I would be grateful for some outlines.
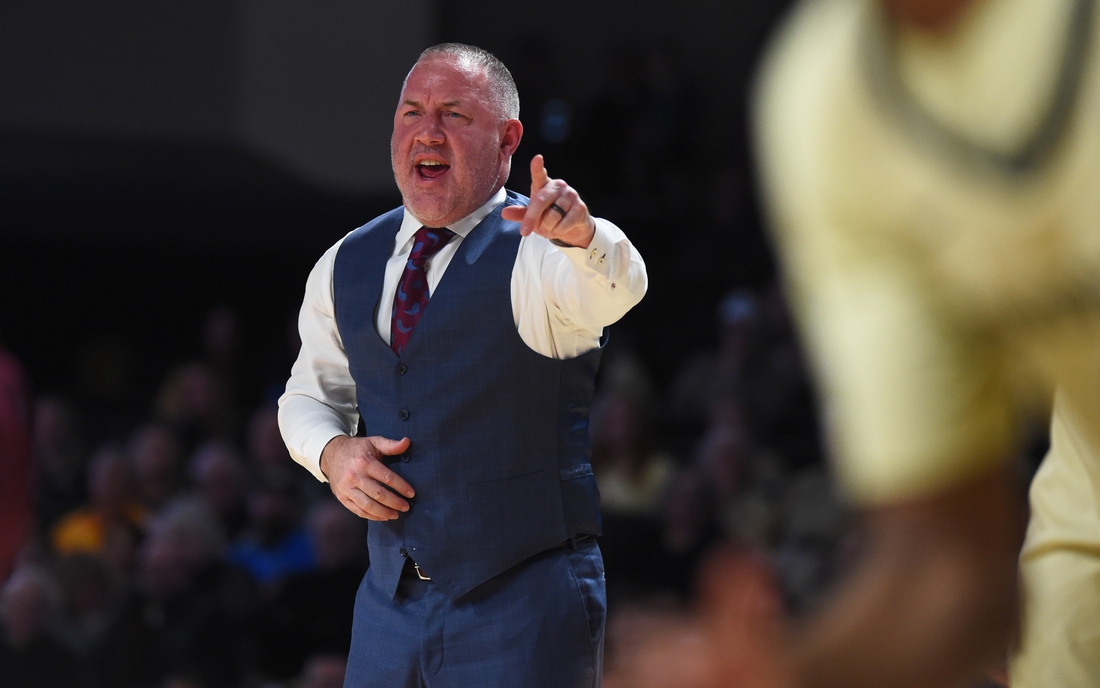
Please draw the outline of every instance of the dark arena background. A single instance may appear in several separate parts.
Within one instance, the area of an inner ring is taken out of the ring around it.
[[[273,408],[298,348],[294,323],[307,273],[324,250],[347,232],[400,202],[389,166],[388,140],[401,81],[423,47],[447,40],[490,49],[511,68],[519,88],[525,133],[508,187],[528,193],[527,162],[542,152],[551,175],[569,180],[595,212],[620,225],[643,254],[651,277],[648,296],[612,330],[593,415],[594,462],[603,495],[610,614],[608,653],[614,653],[616,618],[637,607],[676,605],[689,598],[695,567],[711,544],[733,538],[770,554],[792,612],[807,608],[849,549],[848,527],[822,462],[812,394],[755,201],[746,111],[755,60],[788,2],[684,0],[680,2],[567,0],[552,7],[495,0],[385,2],[354,0],[166,0],[162,2],[46,0],[0,6],[0,344],[11,356],[0,360],[19,404],[3,407],[30,426],[34,516],[17,551],[4,551],[0,672],[3,685],[192,688],[340,685],[354,592],[366,563],[362,529],[309,474],[292,463],[278,437]],[[11,490],[21,476],[0,463],[0,490]],[[10,541],[24,524],[16,514],[3,526]]]

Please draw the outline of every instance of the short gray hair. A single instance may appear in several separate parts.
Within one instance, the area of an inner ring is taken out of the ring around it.
[[[515,119],[519,117],[520,108],[518,91],[513,78],[507,67],[493,54],[479,47],[460,43],[443,43],[424,49],[417,62],[433,55],[443,55],[452,57],[467,65],[483,69],[489,80],[494,101],[505,119]]]

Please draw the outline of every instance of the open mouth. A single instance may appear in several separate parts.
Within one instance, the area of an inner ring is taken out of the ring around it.
[[[443,162],[433,161],[424,161],[419,163],[415,166],[418,176],[424,180],[434,180],[444,175],[451,167]]]

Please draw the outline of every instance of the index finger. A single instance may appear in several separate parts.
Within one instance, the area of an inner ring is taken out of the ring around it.
[[[531,165],[531,175],[533,192],[542,188],[548,183],[549,179],[544,163],[544,158],[541,154],[537,154],[532,158]]]
[[[398,493],[408,498],[412,498],[415,494],[413,488],[403,478],[380,461],[373,461],[369,466],[367,472],[368,476],[382,483]]]

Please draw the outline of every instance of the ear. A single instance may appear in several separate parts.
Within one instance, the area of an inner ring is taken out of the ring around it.
[[[523,130],[523,124],[517,119],[508,119],[503,123],[500,147],[500,153],[501,159],[505,161],[509,159],[517,149],[522,138]]]

